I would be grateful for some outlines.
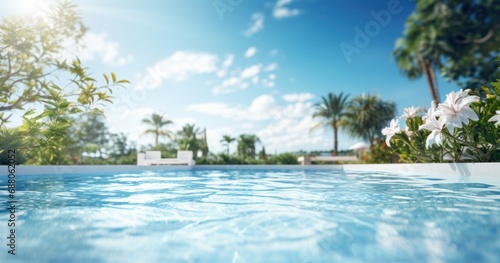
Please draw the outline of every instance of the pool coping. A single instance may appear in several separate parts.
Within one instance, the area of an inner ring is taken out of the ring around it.
[[[377,172],[390,173],[404,175],[439,175],[472,176],[476,175],[487,176],[499,176],[500,163],[421,163],[419,164],[357,164],[335,165],[207,165],[185,166],[148,166],[126,165],[64,165],[44,166],[22,165],[16,166],[16,175],[29,175],[52,174],[60,175],[67,174],[85,174],[108,173],[118,173],[135,172],[175,170],[332,170],[348,172]],[[0,175],[7,173],[7,165],[0,165]]]

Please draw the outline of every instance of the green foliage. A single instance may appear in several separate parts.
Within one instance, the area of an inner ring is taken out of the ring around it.
[[[77,83],[81,92],[78,95],[78,101],[71,101],[71,94],[66,93],[60,87],[53,83],[45,87],[49,94],[38,100],[44,105],[44,110],[37,114],[35,110],[29,110],[22,116],[23,122],[19,129],[25,138],[25,145],[33,151],[34,163],[43,164],[57,164],[66,163],[63,150],[64,146],[71,143],[68,133],[73,123],[71,116],[80,116],[87,113],[96,114],[102,111],[97,107],[102,105],[106,102],[110,101],[111,96],[107,95],[109,91],[99,91],[110,87],[102,87],[98,88],[94,85],[95,81],[85,75],[71,81]],[[79,63],[75,63],[75,67],[81,69]],[[82,69],[79,73],[84,74],[85,70]]]
[[[313,130],[320,127],[332,127],[334,134],[334,142],[333,151],[336,156],[338,152],[338,131],[339,127],[343,124],[343,119],[346,117],[347,113],[346,111],[348,102],[347,101],[349,95],[344,95],[342,92],[338,95],[331,93],[329,93],[326,97],[322,97],[322,102],[315,105],[315,111],[313,114],[313,118],[320,118],[322,121],[310,129]]]
[[[24,148],[30,164],[66,164],[71,162],[70,149],[69,145],[74,144],[69,132],[75,118],[82,116],[82,114],[102,112],[102,108],[112,100],[112,89],[129,82],[125,80],[118,80],[114,74],[111,83],[105,75],[106,85],[99,86],[96,80],[91,77],[87,68],[83,67],[78,59],[68,63],[59,59],[64,49],[63,43],[70,41],[77,43],[84,34],[86,30],[75,6],[66,1],[56,5],[46,15],[46,19],[35,20],[21,17],[14,17],[3,19],[0,26],[0,125],[7,121],[11,114],[4,114],[20,110],[26,112],[22,115],[23,123],[18,129],[22,136]],[[59,80],[59,74],[70,77],[67,84],[59,85],[53,81]],[[29,105],[41,105],[43,110],[26,109]]]
[[[192,151],[194,156],[198,156],[198,152],[202,151],[202,156],[208,156],[208,145],[206,139],[206,131],[198,128],[193,124],[185,124],[181,130],[177,132],[177,137],[176,142],[179,146],[179,150],[188,150]]]
[[[136,148],[134,144],[128,142],[126,134],[121,133],[117,134],[109,134],[110,141],[110,145],[108,146],[109,156],[109,160],[114,164],[137,164],[137,152]]]
[[[297,157],[293,154],[289,153],[285,153],[274,156],[266,160],[264,159],[260,159],[258,160],[249,158],[245,159],[238,156],[228,155],[224,153],[212,155],[208,157],[196,158],[196,165],[265,165],[265,164],[269,165],[284,164],[282,165],[294,164],[298,164]]]
[[[255,159],[256,151],[256,144],[260,142],[260,140],[256,135],[250,134],[241,134],[238,139],[237,152],[238,156],[239,156],[244,159]]]
[[[74,134],[75,139],[77,146],[87,153],[97,153],[101,159],[103,154],[106,150],[106,146],[110,139],[110,134],[106,125],[104,116],[100,114],[89,114],[80,118],[81,120],[75,123],[71,132]]]
[[[297,161],[297,156],[291,153],[283,153],[271,157],[267,163],[270,164],[277,164],[282,165],[280,164],[287,165],[294,165],[299,164],[298,159]]]
[[[222,143],[224,148],[225,146],[226,150],[226,154],[228,155],[230,154],[229,151],[230,144],[235,141],[236,141],[236,138],[232,137],[229,135],[223,135],[222,139],[220,141],[221,145]]]
[[[259,155],[259,159],[262,160],[267,160],[267,156],[264,145],[261,150],[258,155]]]
[[[366,152],[366,162],[369,163],[373,163],[377,164],[382,163],[392,163],[397,161],[398,157],[391,148],[387,146],[385,142],[378,139],[376,141],[367,154]]]
[[[196,160],[196,164],[199,165],[242,165],[249,164],[247,160],[244,159],[237,156],[229,155],[222,153],[218,154],[208,156],[210,157],[205,157],[197,158]]]
[[[395,151],[400,156],[400,160],[404,162],[446,162],[450,161],[457,162],[471,161],[478,162],[496,162],[500,161],[500,126],[493,121],[492,117],[496,116],[500,116],[500,100],[498,94],[494,91],[484,88],[487,95],[484,100],[479,100],[478,93],[471,91],[464,91],[455,104],[462,104],[466,99],[473,102],[468,106],[453,106],[458,111],[462,111],[461,107],[465,107],[474,117],[467,116],[467,121],[459,119],[461,125],[453,127],[450,131],[447,127],[452,120],[446,119],[446,115],[438,115],[427,113],[424,124],[431,123],[431,120],[436,119],[436,123],[442,126],[435,128],[432,126],[432,132],[423,126],[416,128],[410,122],[422,122],[421,116],[416,116],[407,119],[408,131],[397,131],[392,135],[391,144]],[[435,112],[444,111],[441,104]],[[440,138],[439,142],[432,138]],[[499,84],[494,82],[493,87]],[[438,133],[440,137],[436,136]]]
[[[151,127],[151,128],[145,131],[144,134],[151,134],[155,136],[155,146],[159,146],[159,138],[162,137],[167,137],[172,140],[174,139],[174,135],[172,131],[163,128],[164,126],[168,126],[173,124],[174,123],[170,120],[166,119],[165,118],[164,114],[153,113],[150,117],[151,118],[145,118],[141,121]]]
[[[345,120],[343,125],[348,132],[353,136],[361,138],[369,142],[372,147],[375,139],[381,137],[381,129],[386,126],[391,119],[395,116],[396,108],[396,103],[384,101],[377,96],[373,95],[367,95],[363,94],[352,99],[349,103]]]
[[[22,136],[17,129],[0,128],[0,145],[3,147],[0,150],[0,165],[4,165],[8,164],[9,157],[8,159],[9,150],[16,150],[16,164],[22,164],[27,160],[21,150],[23,146],[22,140]]]
[[[404,74],[411,79],[420,78],[422,74],[426,76],[434,101],[439,103],[439,95],[437,81],[435,73],[436,70],[449,81],[454,81],[461,84],[466,88],[478,90],[483,85],[487,86],[489,82],[500,74],[492,60],[499,54],[500,40],[500,34],[497,33],[500,28],[500,6],[497,1],[466,1],[460,0],[440,1],[418,0],[415,12],[409,16],[406,22],[404,37],[397,41],[394,55],[399,66]]]

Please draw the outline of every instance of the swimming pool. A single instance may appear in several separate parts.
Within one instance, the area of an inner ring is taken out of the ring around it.
[[[7,254],[8,246],[1,245],[0,262],[135,262],[399,262],[500,262],[500,179],[477,180],[473,177],[427,176],[400,176],[392,174],[322,170],[195,170],[92,174],[41,175],[17,176],[17,252],[15,256]],[[8,211],[0,211],[0,233],[3,238],[8,232],[7,224]],[[6,175],[0,178],[0,200],[6,200]]]

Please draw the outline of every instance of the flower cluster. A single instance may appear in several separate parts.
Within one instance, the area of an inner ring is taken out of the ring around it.
[[[500,102],[495,91],[485,89],[487,99],[481,100],[478,95],[470,90],[462,90],[447,94],[445,101],[436,107],[432,106],[426,111],[416,107],[406,108],[402,117],[406,122],[407,128],[402,130],[399,123],[399,119],[393,119],[389,127],[382,129],[382,134],[386,136],[386,142],[400,157],[401,161],[414,162],[473,161],[485,162],[490,161],[500,161],[500,109]],[[419,114],[424,111],[423,117]]]

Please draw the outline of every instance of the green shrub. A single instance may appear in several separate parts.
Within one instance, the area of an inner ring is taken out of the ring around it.
[[[385,141],[383,141],[377,140],[376,142],[371,149],[366,155],[366,162],[369,163],[392,163],[397,161],[398,157],[391,148],[386,145]]]
[[[271,157],[267,163],[270,164],[275,164],[292,165],[299,164],[298,159],[297,161],[297,156],[291,153],[282,153],[284,154],[279,154]]]
[[[16,164],[20,164],[25,163],[26,159],[23,154],[21,149],[23,146],[22,137],[18,130],[16,129],[4,128],[0,128],[0,144],[2,147],[0,150],[0,165],[7,165],[9,158],[8,159],[9,150],[16,150]]]

